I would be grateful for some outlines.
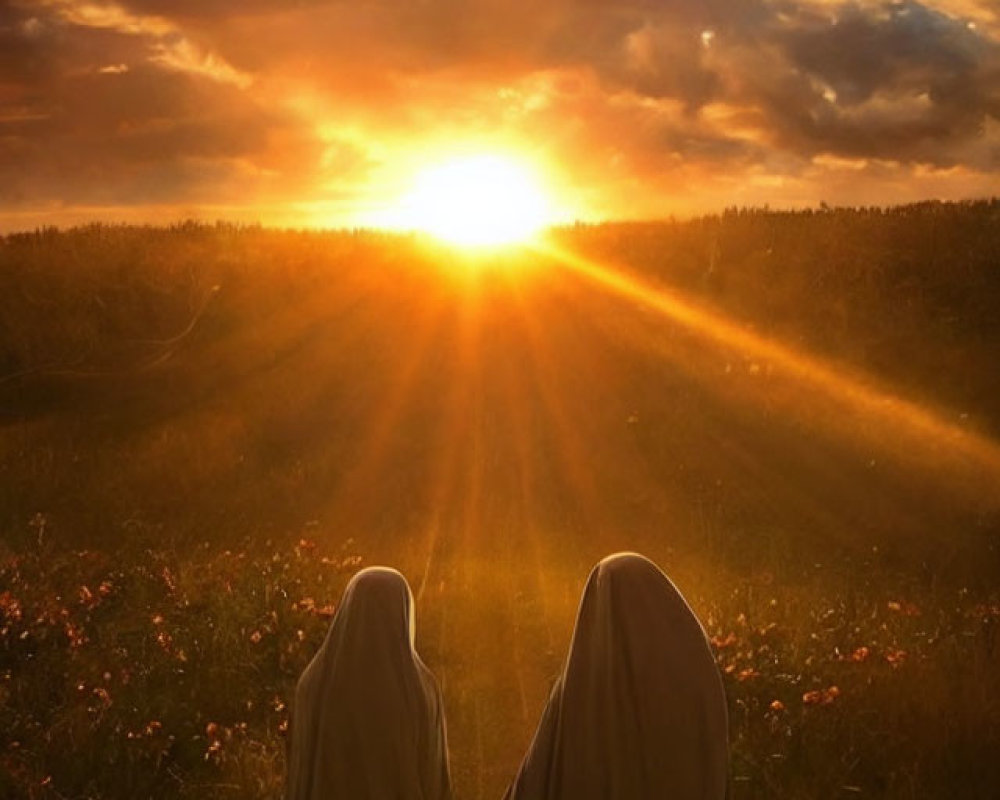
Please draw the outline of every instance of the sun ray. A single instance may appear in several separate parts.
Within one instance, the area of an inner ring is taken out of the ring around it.
[[[593,443],[582,431],[586,428],[568,401],[571,396],[579,396],[572,392],[567,394],[570,384],[561,370],[565,370],[551,340],[553,330],[543,327],[541,320],[546,317],[537,306],[529,307],[527,298],[521,296],[519,308],[521,324],[526,334],[525,356],[527,360],[527,368],[534,379],[539,396],[538,408],[545,416],[544,429],[549,432],[557,461],[558,478],[583,518],[594,533],[606,530],[613,521],[613,517],[604,501],[605,495],[593,465],[599,463],[599,454],[593,451]],[[558,501],[565,503],[569,498],[562,496]]]
[[[443,309],[432,306],[423,311],[407,343],[403,344],[402,359],[391,384],[383,395],[384,403],[372,412],[372,417],[358,451],[360,458],[351,471],[337,487],[330,505],[332,517],[337,519],[349,510],[356,514],[358,504],[364,499],[370,502],[381,502],[365,488],[378,486],[380,473],[384,467],[393,434],[400,420],[405,414],[412,399],[412,394],[435,338],[442,330]]]
[[[871,381],[858,378],[788,346],[756,334],[721,316],[703,309],[676,291],[648,282],[621,269],[604,265],[573,253],[551,242],[535,244],[536,252],[552,262],[615,295],[649,309],[715,343],[772,364],[814,394],[828,398],[840,408],[874,424],[866,434],[880,443],[883,448],[912,464],[916,455],[920,466],[951,475],[958,487],[974,496],[995,497],[1000,490],[1000,447],[985,437],[950,423],[931,410],[874,385]],[[842,420],[827,420],[841,426]],[[848,425],[845,431],[857,435]]]
[[[718,366],[725,357],[737,358],[722,347],[706,347],[705,339],[692,332],[682,335],[678,327],[658,314],[636,313],[617,294],[594,292],[593,287],[566,272],[563,290],[566,307],[581,307],[587,302],[587,316],[594,339],[606,341],[648,362],[648,355],[670,369],[654,376],[655,385],[638,391],[639,397],[649,397],[654,390],[669,398],[679,387],[700,396],[695,401],[701,410],[698,420],[677,418],[669,413],[675,402],[661,402],[653,408],[660,415],[655,419],[635,417],[636,423],[659,432],[688,431],[692,435],[674,434],[664,437],[678,462],[688,460],[696,447],[703,477],[737,475],[740,492],[762,507],[782,510],[782,516],[813,520],[821,529],[832,532],[850,527],[836,510],[819,498],[794,489],[782,476],[781,455],[789,455],[796,465],[825,473],[817,485],[827,486],[839,476],[826,474],[835,467],[828,461],[829,452],[814,448],[804,453],[798,436],[783,440],[782,446],[763,459],[754,442],[759,443],[760,430],[748,429],[748,422],[771,414],[773,380],[763,394],[758,382],[719,372]],[[674,476],[637,469],[636,459],[626,459],[616,466],[629,469],[626,485],[640,488],[647,496],[646,507],[658,509],[652,518],[670,519],[673,526],[689,525],[701,530],[700,509],[693,520],[680,516],[691,500]],[[641,375],[640,368],[622,367],[623,375]],[[797,391],[794,411],[805,407],[801,392]],[[618,386],[617,393],[629,390]]]

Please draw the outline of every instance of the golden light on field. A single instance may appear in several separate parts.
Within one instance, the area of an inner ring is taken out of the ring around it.
[[[400,200],[398,208],[390,215],[391,227],[422,231],[451,244],[467,247],[497,246],[527,241],[543,228],[555,221],[551,201],[541,181],[527,164],[508,156],[486,154],[466,156],[444,160],[420,170],[409,193]]]

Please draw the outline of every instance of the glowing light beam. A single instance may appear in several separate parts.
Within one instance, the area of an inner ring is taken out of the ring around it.
[[[721,316],[699,307],[676,291],[652,284],[621,269],[603,265],[568,251],[552,242],[535,244],[536,251],[564,268],[615,295],[652,310],[715,343],[740,351],[756,360],[767,362],[852,411],[876,422],[888,436],[905,438],[910,446],[930,444],[941,461],[946,461],[946,454],[962,461],[945,466],[961,468],[972,489],[996,498],[1000,489],[1000,447],[985,437],[951,424],[930,410],[844,373],[813,357],[749,331]]]

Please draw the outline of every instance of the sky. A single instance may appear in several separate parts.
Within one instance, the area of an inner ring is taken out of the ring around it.
[[[801,206],[891,204],[932,198],[959,199],[997,194],[1000,187],[1000,4],[993,0],[905,0],[891,3],[812,0],[154,0],[0,0],[0,232],[97,220],[165,223],[188,218],[299,226],[367,225],[403,194],[427,164],[469,154],[500,153],[527,165],[550,190],[559,221],[689,216],[737,205]]]

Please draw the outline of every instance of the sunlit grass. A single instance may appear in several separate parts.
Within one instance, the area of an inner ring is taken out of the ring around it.
[[[459,798],[498,797],[521,757],[568,641],[580,588],[592,563],[614,549],[641,549],[662,564],[688,595],[714,641],[730,698],[734,797],[888,796],[991,797],[997,736],[996,502],[982,458],[997,420],[993,209],[976,206],[963,210],[902,212],[892,237],[878,240],[893,220],[867,215],[735,215],[690,223],[563,230],[552,237],[585,261],[583,270],[530,248],[504,252],[438,245],[422,237],[361,232],[303,233],[193,226],[168,231],[104,228],[13,237],[0,241],[0,500],[0,779],[3,797],[273,797],[280,794],[288,691],[319,641],[357,555],[400,567],[418,595],[418,646],[443,683]],[[865,381],[842,392],[836,375]],[[935,219],[933,253],[922,235]],[[890,392],[903,406],[857,388]]]

